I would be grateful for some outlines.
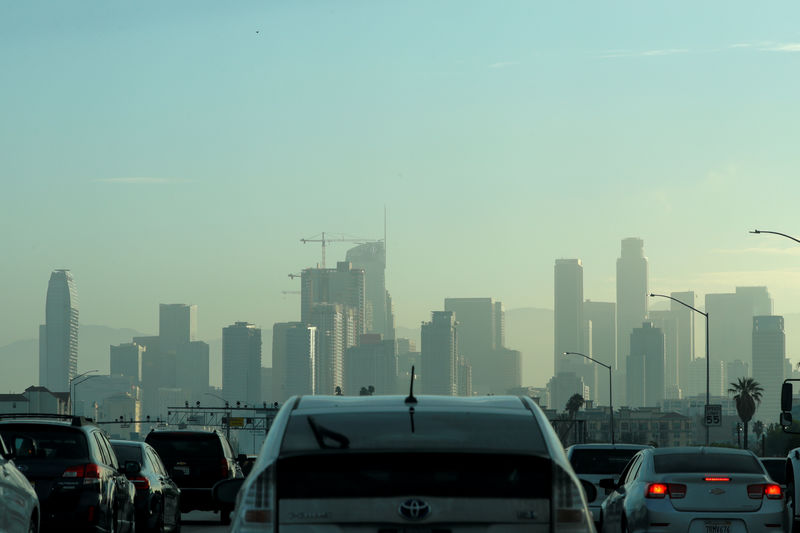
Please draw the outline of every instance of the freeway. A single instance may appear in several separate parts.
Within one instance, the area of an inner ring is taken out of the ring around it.
[[[181,523],[181,531],[184,533],[221,533],[229,531],[229,526],[220,525],[219,514],[205,511],[193,511],[191,512],[182,514]]]

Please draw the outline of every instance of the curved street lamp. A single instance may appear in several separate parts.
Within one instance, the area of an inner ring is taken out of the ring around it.
[[[800,244],[800,240],[796,238],[786,234],[778,232],[761,230],[756,229],[754,230],[749,232],[749,233],[754,234],[772,234],[781,236],[789,239],[794,241]]]
[[[615,438],[613,410],[612,381],[612,370],[611,366],[579,352],[563,352],[564,355],[578,355],[604,367],[609,371],[609,393],[610,415],[610,432],[612,445],[615,444]]]
[[[207,392],[203,395],[208,395],[216,398],[222,401],[228,410],[227,417],[227,424],[226,437],[230,443],[230,421],[232,414],[230,407],[229,402],[222,397],[213,393]]]
[[[75,388],[81,383],[89,378],[79,381],[75,383],[76,380],[91,373],[100,372],[96,369],[92,369],[84,372],[75,376],[69,380],[70,396],[70,407],[71,415],[75,417],[75,405],[74,398]]]
[[[650,297],[662,297],[673,301],[691,310],[704,316],[706,323],[706,400],[705,409],[707,413],[710,403],[710,384],[709,371],[710,367],[709,358],[709,313],[701,311],[690,305],[669,295],[650,293]],[[710,433],[709,426],[706,422],[706,446],[710,445]]]

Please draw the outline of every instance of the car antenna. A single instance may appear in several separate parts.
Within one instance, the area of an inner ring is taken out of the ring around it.
[[[405,404],[416,404],[417,400],[414,395],[413,391],[415,372],[415,368],[412,364],[411,374],[410,391],[409,396],[405,400]]]

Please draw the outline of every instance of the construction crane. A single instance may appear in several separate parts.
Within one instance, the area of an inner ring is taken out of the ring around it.
[[[303,275],[299,274],[290,273],[289,275],[288,273],[288,277],[293,280],[296,278],[299,278]]]
[[[326,268],[326,244],[332,242],[353,242],[357,243],[374,242],[368,239],[358,238],[347,238],[343,236],[335,237],[326,237],[326,233],[322,231],[322,233],[309,238],[304,238],[299,240],[304,244],[317,242],[321,243],[321,268]]]

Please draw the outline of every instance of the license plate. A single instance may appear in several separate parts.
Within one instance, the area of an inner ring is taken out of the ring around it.
[[[705,533],[731,533],[731,522],[727,521],[705,521]]]

